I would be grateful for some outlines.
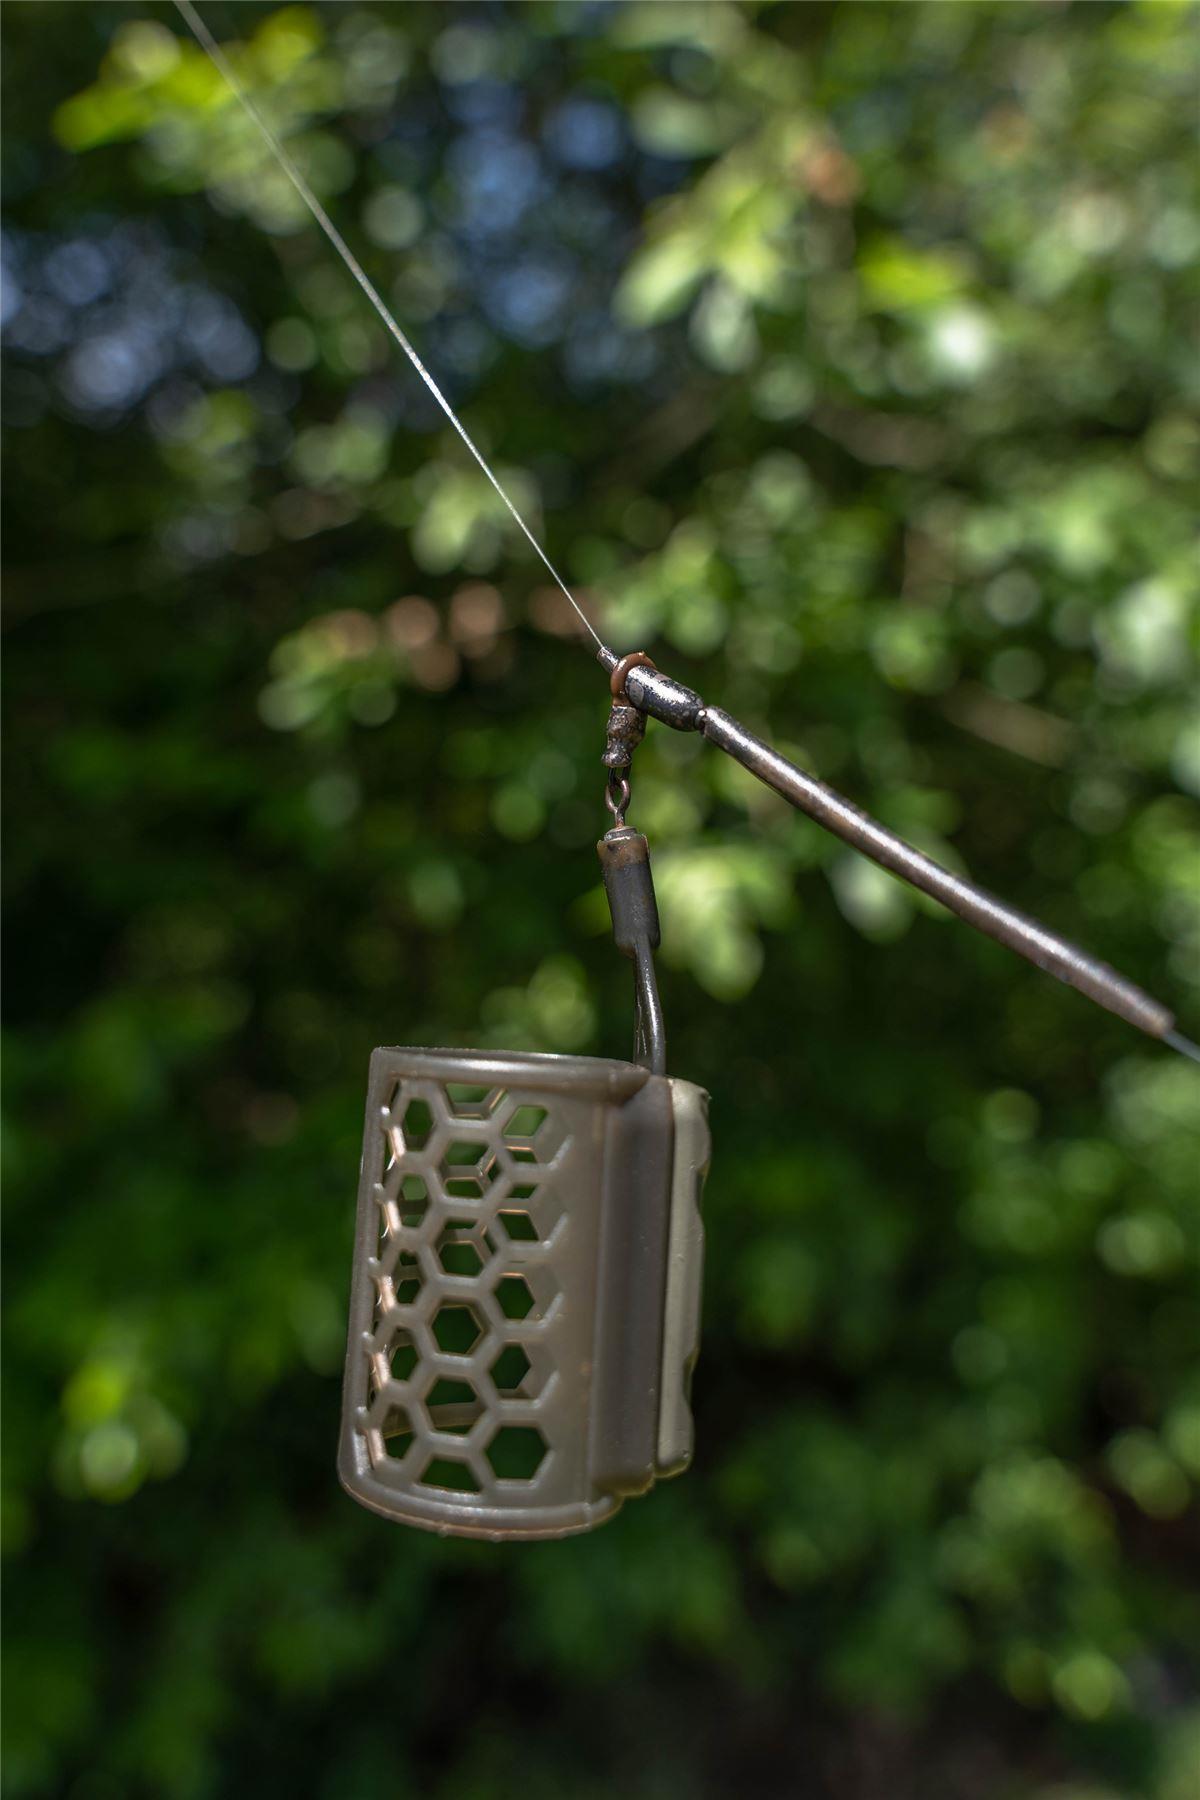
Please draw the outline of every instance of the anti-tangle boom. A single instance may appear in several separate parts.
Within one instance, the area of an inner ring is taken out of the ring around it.
[[[626,659],[624,691],[631,705],[677,730],[695,730],[806,815],[883,868],[940,902],[951,912],[1152,1037],[1200,1062],[1200,1048],[1174,1030],[1174,1013],[1115,970],[971,882],[945,868],[878,823],[836,791],[789,761],[730,716],[649,664]],[[611,674],[621,659],[604,647],[597,658]]]

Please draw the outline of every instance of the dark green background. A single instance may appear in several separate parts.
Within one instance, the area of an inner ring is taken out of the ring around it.
[[[7,318],[7,1766],[13,1796],[638,1796],[801,1795],[810,1800],[1191,1800],[1197,1791],[1197,1071],[908,896],[691,740],[650,729],[631,811],[657,855],[671,1070],[711,1089],[714,1145],[696,1467],[587,1539],[524,1549],[448,1544],[377,1521],[340,1494],[332,1467],[363,1082],[372,1045],[400,1041],[627,1053],[631,999],[596,886],[605,685],[533,558],[166,6],[5,5]],[[641,646],[881,816],[1169,997],[1197,1032],[1195,353],[1197,10],[1185,5],[228,5],[203,9],[429,361],[614,646]]]

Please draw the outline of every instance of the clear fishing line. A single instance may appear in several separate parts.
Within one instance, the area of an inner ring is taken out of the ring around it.
[[[613,826],[597,845],[617,948],[634,966],[633,1060],[527,1052],[379,1047],[372,1058],[360,1180],[338,1467],[346,1491],[378,1515],[441,1533],[512,1543],[587,1531],[692,1460],[690,1377],[699,1349],[703,1253],[700,1196],[711,1153],[704,1090],[667,1074],[665,1026],[653,960],[661,935],[646,838],[625,823],[631,762],[649,717],[700,735],[829,832],[1046,972],[1177,1052],[1200,1061],[1200,1049],[1176,1030],[1173,1012],[1115,970],[914,848],[635,650],[620,658],[607,649],[310,187],[257,108],[189,0],[174,3],[349,272],[425,384],[594,642],[613,691],[604,761]]]
[[[1180,1054],[1200,1061],[1200,1048],[1176,1030],[1173,1012],[1095,957],[921,853],[750,733],[736,720],[656,669],[642,652],[620,659],[604,644],[315,194],[256,106],[190,0],[175,0],[176,8],[240,104],[252,118],[276,160],[339,257],[446,416],[595,644],[599,661],[610,673],[615,704],[613,719],[623,712],[657,718],[678,730],[695,730],[823,827],[890,872],[939,901],[949,911]],[[609,802],[618,830],[624,830],[624,809],[628,802],[628,749],[611,742],[605,757],[610,776]]]
[[[603,649],[602,642],[584,612],[421,359],[412,344],[295,163],[259,110],[190,0],[175,0],[175,5],[195,37],[243,108],[255,123],[277,161],[347,269],[427,387],[578,618],[598,649]]]

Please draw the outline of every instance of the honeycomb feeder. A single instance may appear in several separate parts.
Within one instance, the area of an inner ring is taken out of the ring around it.
[[[341,1481],[351,1495],[385,1517],[445,1533],[498,1540],[552,1538],[588,1529],[612,1516],[627,1497],[688,1466],[693,1436],[688,1391],[698,1344],[703,1235],[698,1202],[710,1152],[704,1091],[631,1063],[559,1055],[380,1048],[372,1056],[358,1208],[339,1463]]]

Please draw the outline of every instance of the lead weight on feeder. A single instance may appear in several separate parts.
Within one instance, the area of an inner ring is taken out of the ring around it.
[[[710,1152],[706,1094],[697,1086],[621,1061],[551,1054],[380,1048],[372,1056],[359,1194],[339,1459],[339,1476],[350,1495],[383,1516],[448,1534],[496,1540],[554,1538],[589,1529],[614,1515],[623,1500],[688,1466],[694,1441],[688,1389],[698,1349],[703,1238],[699,1201]]]
[[[644,836],[629,827],[617,827],[607,832],[597,845],[613,926],[615,944],[624,953],[633,957],[644,940],[651,949],[659,948],[661,936],[656,900],[651,875],[648,842]]]

